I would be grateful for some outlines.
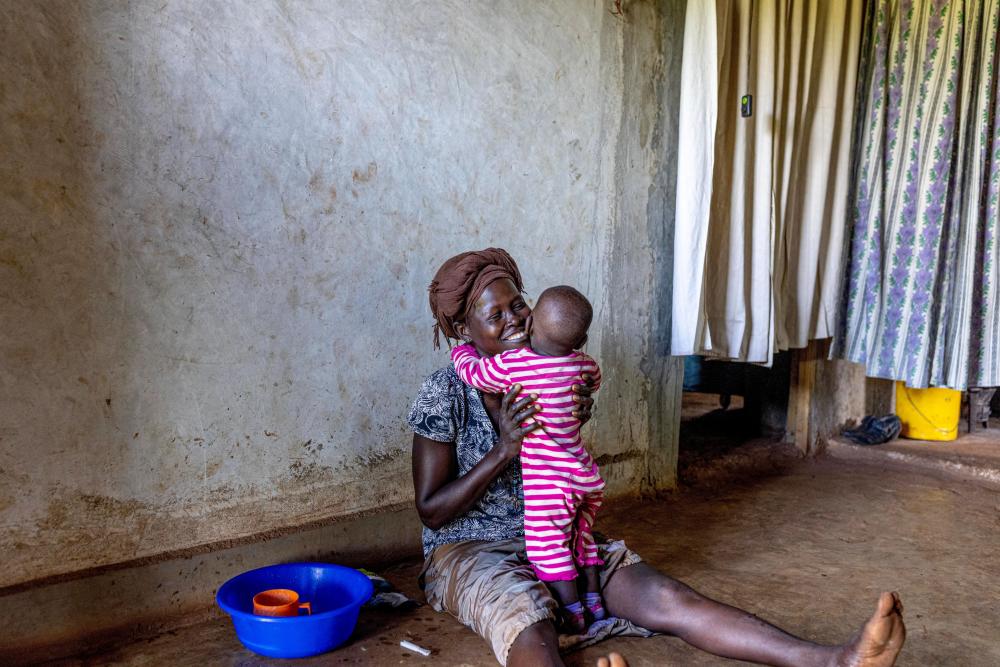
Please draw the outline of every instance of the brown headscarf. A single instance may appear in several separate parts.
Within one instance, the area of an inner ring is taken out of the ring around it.
[[[497,280],[510,279],[519,291],[523,291],[522,277],[512,257],[504,249],[488,248],[481,251],[465,252],[448,259],[437,272],[429,287],[429,300],[431,311],[437,322],[434,326],[434,348],[439,349],[439,331],[448,339],[460,339],[454,328],[455,319],[461,321],[489,285]]]

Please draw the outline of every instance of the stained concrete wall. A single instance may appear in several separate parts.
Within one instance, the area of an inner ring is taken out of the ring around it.
[[[622,112],[614,158],[614,207],[605,278],[607,305],[601,319],[604,333],[599,354],[610,391],[600,397],[599,415],[593,426],[594,439],[609,449],[598,461],[610,483],[624,482],[618,487],[649,492],[672,486],[676,476],[678,435],[683,374],[683,358],[668,356],[673,231],[676,172],[677,116],[685,4],[683,0],[626,3],[620,19],[624,45],[622,60]]]
[[[592,296],[598,315],[588,348],[602,357],[609,380],[601,393],[591,439],[615,494],[672,485],[679,383],[670,360],[655,354],[660,294],[655,265],[664,224],[661,156],[674,138],[658,129],[679,58],[663,57],[684,22],[665,21],[683,2],[625,2],[626,16],[612,15],[610,3],[580,0],[496,3],[462,1],[353,3],[57,2],[37,1],[0,5],[0,308],[0,545],[6,557],[0,588],[103,566],[213,547],[363,513],[405,507],[411,500],[406,412],[422,377],[447,362],[446,352],[432,352],[425,289],[435,265],[461,250],[501,244],[519,258],[531,295],[552,283],[572,282]]]

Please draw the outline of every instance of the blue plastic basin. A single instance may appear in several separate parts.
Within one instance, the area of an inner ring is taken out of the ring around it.
[[[373,587],[369,578],[355,569],[328,563],[292,563],[264,567],[243,573],[225,582],[218,591],[216,599],[220,607],[231,615],[237,636],[243,645],[259,655],[280,658],[296,658],[316,655],[336,648],[347,640],[355,628],[360,608],[372,595]],[[277,588],[292,589],[299,593],[301,602],[311,602],[313,614],[295,617],[268,617],[253,615],[253,596],[262,591]]]

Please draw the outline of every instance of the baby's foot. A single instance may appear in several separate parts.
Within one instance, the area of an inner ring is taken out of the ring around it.
[[[835,664],[838,667],[889,667],[894,664],[905,640],[905,628],[902,617],[903,606],[897,593],[883,592],[873,615],[862,628],[857,637],[845,647]]]
[[[584,603],[588,612],[594,621],[604,620],[606,617],[606,612],[604,608],[602,598],[599,592],[590,593],[589,592],[584,595]]]
[[[561,607],[562,624],[564,629],[567,634],[582,634],[587,630],[587,625],[584,613],[584,608],[582,603],[578,601]]]

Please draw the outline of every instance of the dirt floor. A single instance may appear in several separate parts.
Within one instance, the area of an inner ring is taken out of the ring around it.
[[[599,519],[599,530],[627,541],[645,560],[709,595],[747,609],[797,635],[828,643],[848,639],[870,612],[881,589],[899,590],[905,603],[909,636],[899,665],[999,665],[1000,656],[1000,487],[943,472],[908,467],[891,460],[797,459],[791,450],[767,441],[757,441],[731,451],[688,476],[694,485],[655,502],[612,503]],[[402,613],[364,611],[351,643],[329,654],[294,662],[300,666],[345,664],[462,666],[495,664],[484,642],[451,618],[424,608]],[[291,662],[263,660],[240,646],[227,619],[220,619],[93,656],[58,663],[69,665],[279,665]],[[649,639],[614,639],[567,656],[569,665],[591,665],[608,650],[621,651],[634,666],[738,664],[703,654],[673,637],[660,636]],[[383,573],[409,595],[420,596],[415,583],[418,563],[404,563]],[[404,638],[434,650],[431,659],[415,655],[398,646]],[[1000,430],[987,435],[1000,450]],[[735,470],[751,471],[741,479]]]

